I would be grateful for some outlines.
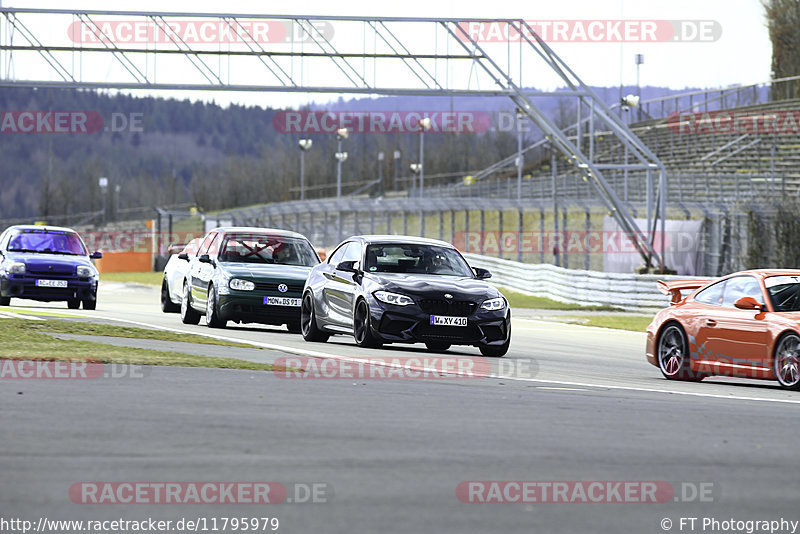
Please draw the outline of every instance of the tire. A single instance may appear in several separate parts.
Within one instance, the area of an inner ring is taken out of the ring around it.
[[[197,325],[200,320],[200,314],[192,308],[190,300],[191,296],[188,283],[184,281],[183,289],[181,307],[181,320],[183,324],[190,324]]]
[[[81,306],[81,301],[78,299],[71,299],[67,301],[67,307],[70,309],[77,309]]]
[[[206,315],[205,315],[207,326],[210,328],[225,328],[227,325],[227,320],[221,318],[219,314],[219,308],[217,305],[217,297],[213,284],[208,287],[208,293],[206,309]]]
[[[302,333],[301,326],[301,322],[299,321],[292,321],[294,322],[287,323],[287,330],[291,333],[295,334]]]
[[[0,297],[0,306],[8,306],[10,305],[11,297]]]
[[[779,383],[783,388],[793,390],[800,390],[800,336],[795,333],[787,333],[781,337],[776,345],[775,353],[773,359],[773,370]]]
[[[84,311],[85,310],[95,310],[97,301],[96,300],[86,300],[82,301]]]
[[[368,305],[366,301],[362,299],[357,302],[354,312],[353,327],[353,333],[356,344],[360,347],[367,348],[374,348],[381,345],[380,340],[376,338],[372,330],[371,323],[371,318]]]
[[[314,299],[310,292],[304,295],[301,305],[301,310],[300,329],[304,340],[311,342],[325,342],[329,339],[330,335],[320,330],[317,325],[316,316],[314,309]]]
[[[690,352],[685,332],[679,324],[674,322],[667,324],[660,334],[657,343],[657,357],[660,369],[665,378],[670,380],[701,381],[706,375],[692,371],[690,365]]]
[[[445,352],[451,347],[451,343],[439,342],[426,342],[425,344],[428,351],[435,352]]]
[[[180,306],[172,302],[170,297],[167,282],[165,278],[162,283],[160,300],[161,308],[162,312],[167,313],[175,313],[180,312]]]

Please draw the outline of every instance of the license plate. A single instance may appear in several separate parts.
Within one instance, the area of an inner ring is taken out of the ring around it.
[[[466,327],[468,323],[466,317],[433,316],[430,316],[430,324],[436,326],[457,326]]]
[[[281,306],[296,307],[300,307],[301,303],[301,298],[277,297],[268,296],[264,298],[264,304],[267,305]]]
[[[40,287],[45,287],[64,288],[68,287],[68,282],[65,280],[58,280],[36,279],[36,285]]]

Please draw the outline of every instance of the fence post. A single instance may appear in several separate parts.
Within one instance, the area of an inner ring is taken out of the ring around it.
[[[338,239],[337,243],[340,243],[343,239],[342,217],[341,219],[342,212],[341,205],[337,205],[337,227]]]
[[[469,252],[468,251],[467,248],[468,248],[467,244],[469,243],[469,210],[464,209],[464,216],[465,222],[464,226],[465,238],[465,251]]]
[[[540,236],[538,240],[539,247],[540,251],[540,263],[545,264],[545,249],[544,245],[545,229],[545,216],[543,204],[540,207]]]
[[[484,253],[485,228],[484,210],[480,208],[479,212],[480,218],[479,217],[480,225],[480,241],[479,239],[480,247],[479,245],[480,254]]]
[[[567,206],[562,207],[562,232],[567,239]],[[568,252],[567,248],[568,241],[563,247],[563,267],[568,269]]]
[[[589,248],[591,227],[591,217],[590,210],[588,206],[584,206],[585,212],[585,240],[584,244],[585,250],[585,269],[588,270],[590,269],[590,252]]]
[[[501,258],[503,257],[502,250],[502,245],[503,223],[503,211],[501,208],[498,212],[498,229],[499,227],[498,236],[498,257]]]
[[[323,218],[323,237],[322,241],[324,246],[328,247],[329,246],[328,239],[328,215],[327,211],[322,212]]]
[[[517,248],[517,262],[523,262],[522,247],[521,240],[522,242],[523,225],[523,211],[521,207],[518,207],[517,214],[517,234],[516,238]]]
[[[370,234],[374,235],[375,231],[375,209],[373,205],[370,209]]]

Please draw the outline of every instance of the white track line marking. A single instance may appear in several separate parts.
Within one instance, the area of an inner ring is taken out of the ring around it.
[[[37,318],[36,317],[32,317],[27,315],[19,314],[12,312],[4,311],[0,311],[0,317],[8,318],[23,319],[33,320],[37,320]]]
[[[706,398],[792,404],[800,404],[800,399],[778,399],[758,397],[691,392],[642,387],[580,382],[538,379],[490,374],[482,378],[489,378],[543,384],[554,384],[560,386],[580,388],[592,388],[679,395]],[[224,341],[246,344],[272,350],[316,358],[333,359],[358,363],[370,359],[369,357],[355,358],[269,343],[238,339],[214,334],[195,332],[141,322],[98,315],[68,314],[76,317],[101,319],[126,323],[154,329],[207,337]],[[614,331],[610,329],[598,328],[607,332]],[[385,363],[386,367],[396,367],[392,364]],[[374,365],[382,365],[379,361]],[[416,370],[426,370],[426,368],[420,368]],[[628,332],[633,334],[637,332]]]

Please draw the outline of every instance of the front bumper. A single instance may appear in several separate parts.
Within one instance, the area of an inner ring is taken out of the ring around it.
[[[246,323],[258,323],[272,325],[278,325],[300,322],[300,306],[279,306],[263,304],[266,296],[302,299],[300,294],[281,293],[277,294],[255,291],[250,292],[231,290],[231,294],[218,296],[219,308],[219,316],[223,319]]]
[[[91,277],[87,278],[79,278],[72,275],[54,275],[16,274],[5,274],[0,277],[0,296],[34,300],[47,302],[52,301],[85,300],[96,300],[97,290],[97,280]],[[67,287],[58,288],[37,286],[37,280],[41,279],[54,280],[63,280],[67,281]]]
[[[423,343],[428,342],[447,343],[453,345],[498,346],[505,344],[510,339],[510,310],[507,306],[504,310],[492,311],[478,310],[467,317],[467,326],[435,326],[430,324],[431,315],[415,305],[403,307],[384,304],[373,299],[370,308],[373,333],[385,342]]]

